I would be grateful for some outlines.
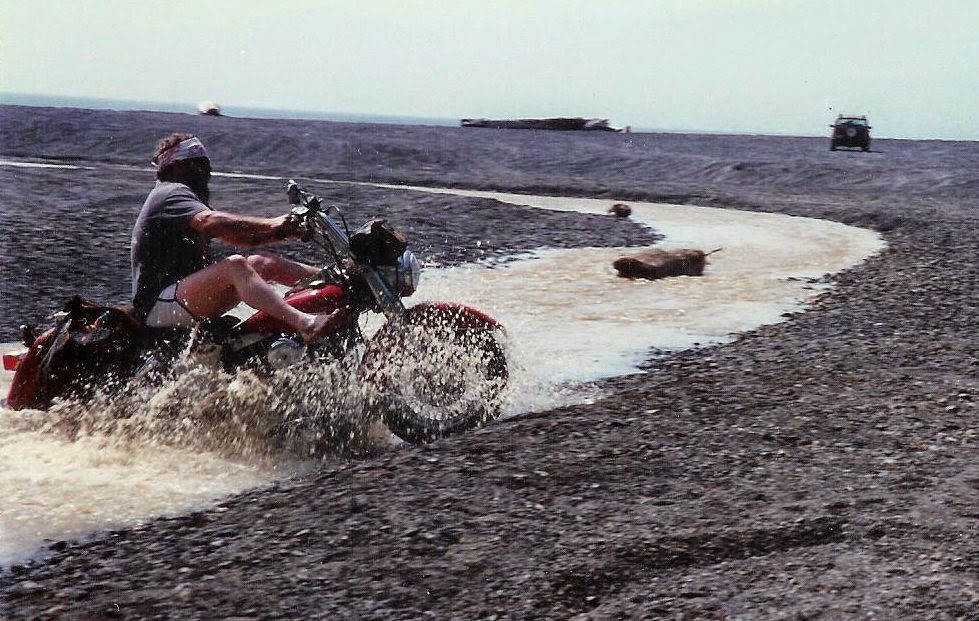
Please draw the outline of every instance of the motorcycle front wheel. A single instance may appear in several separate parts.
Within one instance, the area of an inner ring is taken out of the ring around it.
[[[391,432],[408,443],[419,444],[473,429],[498,416],[502,406],[502,396],[509,378],[506,354],[501,331],[492,327],[458,327],[450,325],[412,325],[396,330],[387,325],[371,341],[371,345],[362,362],[361,375],[368,389],[367,406],[372,414],[378,415]]]

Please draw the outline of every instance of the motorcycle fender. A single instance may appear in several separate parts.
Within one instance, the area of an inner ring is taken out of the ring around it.
[[[17,367],[26,356],[29,350],[25,348],[20,348],[22,349],[5,352],[3,356],[4,371],[16,371]]]
[[[41,364],[45,353],[56,335],[57,330],[52,328],[38,337],[26,353],[19,360],[6,399],[6,407],[13,410],[19,410],[27,408],[42,408],[47,406],[47,400],[43,384]]]
[[[413,306],[406,311],[406,320],[413,325],[431,325],[436,324],[443,325],[447,323],[461,329],[495,329],[504,330],[502,324],[489,315],[473,307],[453,302],[437,301],[439,302],[422,302]]]

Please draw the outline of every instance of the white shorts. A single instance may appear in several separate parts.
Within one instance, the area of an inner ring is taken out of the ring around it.
[[[147,315],[145,322],[147,326],[155,328],[190,328],[198,324],[197,320],[193,315],[176,297],[177,282],[165,288],[159,295],[156,302]]]

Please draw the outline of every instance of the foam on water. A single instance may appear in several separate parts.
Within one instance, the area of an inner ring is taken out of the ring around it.
[[[34,554],[46,539],[76,538],[95,531],[136,524],[151,517],[193,511],[227,495],[294,474],[337,447],[363,449],[392,440],[376,423],[353,414],[363,398],[349,368],[341,364],[297,369],[270,382],[245,371],[230,378],[205,359],[190,356],[169,382],[85,406],[65,402],[49,412],[0,412],[0,568]],[[521,261],[426,270],[414,300],[446,299],[473,305],[500,320],[506,326],[512,367],[504,414],[509,415],[595,399],[592,380],[634,372],[652,349],[669,350],[725,341],[736,333],[781,320],[784,313],[799,310],[827,285],[814,279],[856,264],[883,246],[877,234],[825,221],[695,207],[632,203],[633,217],[667,235],[659,248],[723,249],[711,256],[704,276],[647,281],[617,278],[610,262],[636,249],[539,250]],[[611,201],[458,192],[544,208],[606,213]],[[6,373],[0,388],[6,395],[11,375]]]

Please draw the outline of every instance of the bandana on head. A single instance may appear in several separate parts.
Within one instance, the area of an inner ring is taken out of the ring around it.
[[[154,159],[153,163],[157,168],[161,170],[178,161],[203,157],[208,157],[207,152],[202,142],[196,137],[192,137],[181,142],[166,150]]]

